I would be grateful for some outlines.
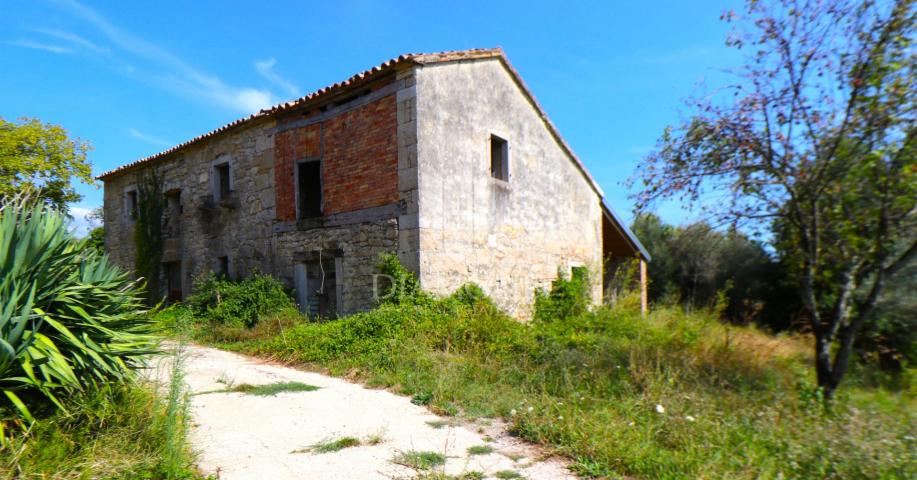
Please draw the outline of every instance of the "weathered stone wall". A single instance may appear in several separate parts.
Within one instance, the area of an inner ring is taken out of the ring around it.
[[[274,259],[270,241],[274,213],[273,172],[273,121],[262,121],[187,148],[173,156],[155,162],[142,168],[156,168],[163,177],[165,192],[180,190],[181,213],[181,234],[178,239],[169,241],[163,261],[182,261],[182,286],[185,294],[189,293],[192,279],[213,269],[219,256],[229,256],[231,274],[244,275],[256,268],[266,272],[272,271]],[[104,207],[106,232],[106,248],[112,260],[124,268],[132,271],[134,264],[133,223],[126,212],[125,189],[135,186],[137,169],[128,171],[105,179]],[[225,161],[230,163],[232,195],[222,206],[213,201],[212,165]]]
[[[357,217],[340,225],[277,233],[275,243],[278,254],[277,267],[273,274],[289,285],[293,284],[293,266],[301,254],[321,252],[325,255],[338,256],[342,258],[343,275],[342,313],[351,313],[368,309],[375,305],[373,275],[379,273],[376,267],[382,254],[396,251],[398,238],[398,225],[396,217],[390,213],[379,212],[374,215],[380,219],[368,221]]]
[[[399,159],[396,91],[391,78],[387,90],[373,89],[373,96],[337,103],[310,119],[296,118],[303,126],[263,120],[193,145],[141,168],[155,168],[164,176],[164,191],[179,190],[182,208],[180,240],[169,240],[165,261],[182,261],[182,287],[186,296],[195,277],[217,268],[219,256],[229,257],[229,274],[237,279],[257,270],[274,276],[293,287],[293,265],[316,252],[341,257],[342,313],[349,313],[373,307],[373,277],[380,254],[399,251],[399,222],[407,212],[399,191]],[[133,223],[125,210],[125,191],[136,183],[136,169],[105,178],[106,247],[115,262],[128,270],[134,267]],[[296,161],[306,157],[323,158],[325,212],[322,218],[295,220],[295,193],[291,173]],[[213,166],[229,160],[232,193],[227,201],[214,201]]]
[[[164,174],[166,191],[180,190],[182,234],[179,240],[170,240],[165,261],[181,261],[183,291],[189,294],[192,278],[216,268],[219,257],[227,256],[232,277],[245,277],[255,269],[276,276],[292,287],[294,264],[319,253],[341,257],[342,313],[350,313],[373,306],[373,276],[380,253],[395,252],[408,268],[418,273],[425,289],[444,294],[471,280],[479,284],[506,310],[522,319],[529,316],[535,288],[548,286],[560,271],[583,265],[597,272],[601,263],[601,215],[599,197],[544,124],[539,114],[498,59],[400,67],[393,75],[345,99],[308,111],[287,112],[282,118],[257,120],[184,149],[141,168],[157,168]],[[125,210],[125,190],[136,182],[134,169],[105,178],[106,246],[115,262],[130,270],[134,266],[133,228]],[[324,217],[296,220],[294,165],[305,158],[323,159]],[[509,182],[493,179],[490,170],[490,135],[496,135],[509,141]],[[227,201],[214,201],[213,166],[229,161],[232,193]],[[595,294],[601,294],[597,275]]]
[[[476,282],[505,309],[520,318],[529,317],[535,288],[549,286],[560,270],[568,272],[572,266],[585,266],[598,274],[602,260],[600,197],[551,134],[537,112],[499,60],[489,59],[422,66],[416,69],[416,90],[417,150],[419,170],[419,267],[423,287],[445,295],[467,281]],[[490,135],[509,141],[509,182],[493,179],[490,170]],[[596,275],[595,298],[600,299],[600,275]]]

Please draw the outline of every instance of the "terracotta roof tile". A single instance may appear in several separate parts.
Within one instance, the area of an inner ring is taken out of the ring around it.
[[[636,251],[646,260],[650,258],[644,247],[604,200],[604,193],[580,160],[562,137],[541,106],[515,69],[509,62],[501,48],[492,48],[430,53],[415,53],[400,55],[340,82],[327,86],[300,98],[282,103],[237,120],[158,153],[135,161],[99,175],[96,179],[102,179],[167,156],[199,142],[261,118],[268,118],[276,114],[299,107],[366,81],[370,81],[393,70],[396,66],[407,63],[428,64],[486,58],[498,58],[509,71],[517,84],[532,104],[556,141],[569,156],[599,196],[603,210],[620,229]]]
[[[267,118],[279,113],[301,106],[350,87],[376,78],[380,75],[391,71],[400,64],[413,63],[423,64],[471,59],[497,57],[504,57],[502,49],[498,48],[478,49],[432,53],[411,53],[398,56],[357,74],[343,81],[329,85],[292,101],[281,103],[248,116],[234,121],[213,130],[176,145],[168,149],[147,157],[142,158],[101,174],[95,178],[102,180],[113,175],[156,160],[177,152],[187,147],[258,119]]]

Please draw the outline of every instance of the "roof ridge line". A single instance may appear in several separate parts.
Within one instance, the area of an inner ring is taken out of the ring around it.
[[[256,120],[269,117],[291,109],[296,108],[325,96],[343,90],[363,81],[368,81],[379,75],[386,73],[397,66],[406,63],[435,63],[469,59],[499,57],[506,58],[501,47],[485,48],[424,53],[406,53],[385,61],[366,70],[357,73],[346,79],[318,89],[304,96],[265,108],[247,116],[232,121],[208,132],[197,136],[164,150],[104,172],[94,177],[98,180],[132,169],[175,153],[202,141]]]

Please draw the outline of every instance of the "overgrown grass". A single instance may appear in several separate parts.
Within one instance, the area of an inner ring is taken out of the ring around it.
[[[111,383],[68,399],[68,411],[37,419],[25,434],[12,434],[0,445],[0,478],[32,479],[63,478],[184,479],[200,478],[192,466],[193,458],[186,441],[187,423],[187,401],[180,367],[174,370],[166,395],[157,396],[153,385],[144,383],[128,384]]]
[[[195,328],[194,319],[182,319],[195,339],[234,350],[316,367],[394,389],[439,413],[479,417],[502,417],[510,421],[514,432],[526,439],[551,446],[572,459],[575,473],[594,477],[685,478],[914,478],[917,474],[916,392],[906,376],[898,380],[897,390],[862,386],[855,379],[842,389],[830,411],[819,401],[810,366],[809,338],[768,335],[754,329],[722,325],[708,312],[685,313],[677,308],[658,308],[644,319],[630,301],[618,302],[626,307],[580,312],[566,318],[543,318],[526,326],[500,313],[486,297],[466,291],[448,299],[404,300],[332,322],[310,323],[291,311],[263,318],[256,330]]]
[[[277,382],[277,383],[258,385],[244,384],[234,385],[223,389],[200,392],[196,394],[199,395],[217,393],[231,393],[236,392],[259,396],[272,396],[286,392],[305,392],[318,390],[319,387],[299,382]]]
[[[511,470],[502,470],[495,473],[494,477],[502,480],[505,479],[523,479],[524,477],[519,473],[515,471]]]
[[[446,461],[446,457],[440,453],[429,451],[410,451],[400,453],[393,458],[391,462],[418,470],[429,470],[444,465]]]
[[[469,447],[467,451],[471,455],[486,455],[494,452],[493,447],[486,445],[480,445],[476,446]]]
[[[325,441],[317,443],[309,447],[309,451],[316,453],[329,453],[339,451],[346,448],[355,447],[361,445],[362,442],[358,439],[354,437],[343,437],[338,439]]]

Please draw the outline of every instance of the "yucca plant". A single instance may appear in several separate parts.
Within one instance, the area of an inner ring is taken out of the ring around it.
[[[67,232],[65,214],[23,196],[0,205],[0,392],[0,406],[27,420],[33,419],[29,408],[35,405],[50,405],[66,410],[66,395],[97,386],[103,382],[127,380],[134,369],[142,365],[143,358],[155,350],[152,324],[145,314],[140,291],[127,275],[94,250]]]

